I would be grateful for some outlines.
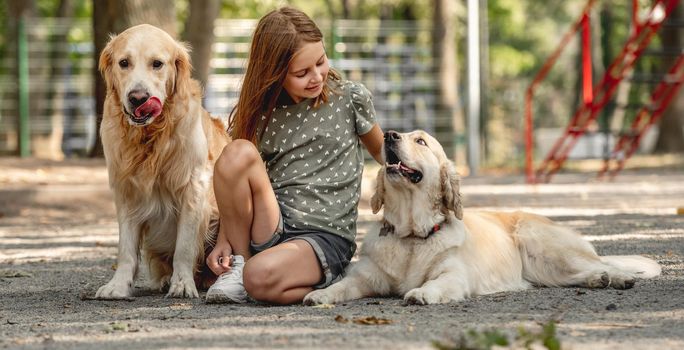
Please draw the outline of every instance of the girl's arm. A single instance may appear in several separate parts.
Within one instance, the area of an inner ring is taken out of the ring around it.
[[[360,136],[360,138],[370,154],[378,163],[382,164],[383,162],[381,151],[384,140],[383,132],[382,131],[378,124],[375,124],[369,132],[365,134]]]

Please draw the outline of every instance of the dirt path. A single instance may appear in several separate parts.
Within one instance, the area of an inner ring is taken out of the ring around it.
[[[565,349],[684,348],[684,215],[676,215],[676,207],[684,207],[684,172],[627,172],[614,183],[589,182],[590,175],[560,175],[552,185],[524,186],[520,177],[496,178],[491,177],[465,178],[462,183],[466,208],[523,209],[546,215],[584,232],[602,254],[645,254],[663,265],[663,275],[652,280],[638,282],[635,288],[626,291],[546,288],[478,297],[459,303],[426,307],[404,306],[400,299],[363,299],[327,309],[298,306],[276,307],[251,304],[238,306],[205,304],[200,300],[165,299],[162,295],[144,289],[141,280],[134,301],[96,301],[85,299],[112,276],[118,235],[111,195],[108,189],[103,161],[73,161],[58,163],[0,158],[0,348],[56,349],[229,348],[249,347],[336,348],[432,348],[431,341],[453,342],[466,330],[498,329],[512,337],[522,327],[534,332],[549,320],[557,320],[557,334]],[[372,221],[377,220],[363,204],[358,232],[363,235]],[[355,323],[354,318],[373,323],[372,317],[389,320],[389,324],[371,325]],[[363,189],[366,202],[373,184],[366,182]]]

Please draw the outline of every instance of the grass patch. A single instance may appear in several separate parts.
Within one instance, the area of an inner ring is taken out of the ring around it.
[[[551,350],[561,350],[561,344],[556,334],[556,321],[552,320],[540,325],[540,329],[528,329],[524,327],[519,327],[515,336],[511,337],[501,330],[495,329],[484,330],[480,331],[476,330],[468,330],[463,333],[454,341],[443,342],[437,341],[433,341],[432,345],[439,350],[489,350],[493,348],[536,349],[543,348]]]

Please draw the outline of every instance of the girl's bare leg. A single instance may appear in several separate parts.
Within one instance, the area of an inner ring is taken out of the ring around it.
[[[278,304],[285,304],[300,303],[307,294],[313,290],[312,286],[320,282],[323,276],[319,261],[312,247],[307,241],[295,239],[268,249],[256,255],[246,263],[244,270],[244,282],[245,288],[251,297],[260,301]]]
[[[233,140],[223,151],[216,163],[214,171],[214,190],[220,215],[220,228],[217,240],[217,245],[207,258],[207,264],[215,273],[219,274],[229,270],[229,262],[227,258],[232,254],[244,256],[246,260],[251,257],[250,248],[250,240],[257,244],[266,242],[270,239],[277,228],[280,218],[279,208],[264,165],[256,148],[251,142],[244,140]],[[218,262],[219,257],[223,257],[221,267]]]
[[[279,207],[265,168],[258,152],[253,144],[244,140],[235,140],[224,149],[215,166],[214,181],[214,189],[220,214],[221,224],[216,246],[207,259],[208,266],[216,273],[219,269],[219,274],[230,270],[228,258],[231,254],[244,256],[247,261],[242,276],[245,288],[250,295],[257,300],[280,304],[299,303],[322,278],[321,267],[311,245],[303,240],[295,240],[283,243],[251,257],[250,240],[257,244],[264,243],[270,239],[277,228],[280,218]],[[224,257],[219,267],[218,257]]]

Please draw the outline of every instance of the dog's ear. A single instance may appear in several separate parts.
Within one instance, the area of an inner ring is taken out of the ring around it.
[[[98,65],[98,68],[103,77],[105,81],[106,86],[109,91],[113,90],[112,68],[113,62],[113,45],[116,35],[111,35],[109,40],[107,44],[100,54]]]
[[[447,161],[440,169],[440,174],[442,193],[442,197],[443,203],[448,210],[452,210],[460,221],[463,217],[463,211],[460,190],[460,178],[455,169],[454,165],[451,161]]]
[[[192,66],[189,53],[191,49],[189,45],[178,41],[174,60],[175,62],[175,67],[176,71],[175,78],[172,82],[172,94],[177,94],[181,95],[181,98],[189,98],[192,93],[191,83],[192,79],[191,78]]]
[[[374,194],[371,198],[371,207],[374,214],[378,213],[384,204],[384,194],[385,196],[384,179],[385,167],[383,166],[378,172],[376,179],[376,190]]]

